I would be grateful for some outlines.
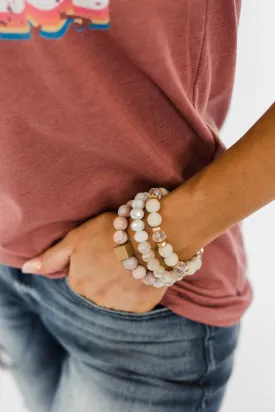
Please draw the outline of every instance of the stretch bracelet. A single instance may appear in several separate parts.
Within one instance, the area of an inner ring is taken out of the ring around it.
[[[160,200],[169,193],[165,188],[153,188],[147,193],[140,193],[136,195],[135,199],[120,207],[118,211],[118,216],[114,221],[114,226],[117,231],[114,235],[114,240],[119,246],[115,248],[115,253],[118,259],[122,261],[125,268],[132,271],[133,276],[137,279],[141,279],[145,284],[157,287],[167,287],[182,279],[184,276],[191,275],[202,266],[202,256],[203,250],[201,250],[191,259],[186,262],[179,261],[178,256],[173,252],[173,248],[166,240],[166,235],[161,228],[162,219],[159,212],[161,206]],[[171,271],[165,270],[165,268],[156,257],[149,241],[149,234],[145,231],[144,212],[145,207],[149,214],[147,219],[149,226],[153,229],[152,239],[158,246],[159,255],[163,258],[166,265],[172,268]],[[134,255],[134,251],[132,246],[128,239],[128,235],[126,231],[129,217],[133,219],[131,227],[135,233],[134,237],[138,245],[138,249],[142,256],[142,260],[146,263],[147,269],[143,266],[138,264],[138,260]]]
[[[151,189],[149,198],[146,204],[146,209],[149,213],[147,221],[153,232],[152,238],[155,243],[157,243],[159,255],[163,258],[166,265],[173,268],[172,272],[166,271],[165,275],[160,277],[161,280],[169,282],[169,275],[172,283],[174,279],[181,280],[185,276],[192,275],[202,267],[202,259],[203,249],[197,252],[193,258],[185,262],[184,261],[180,261],[178,255],[175,253],[171,244],[167,242],[167,236],[161,227],[162,219],[161,215],[158,213],[161,207],[160,200],[168,193],[164,193],[162,189]]]

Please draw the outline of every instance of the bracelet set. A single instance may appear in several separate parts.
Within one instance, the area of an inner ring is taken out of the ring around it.
[[[135,198],[118,209],[118,216],[114,221],[114,227],[116,231],[114,235],[114,242],[118,245],[114,250],[118,259],[123,262],[125,268],[131,271],[134,278],[142,280],[145,285],[152,285],[158,288],[171,286],[176,282],[182,280],[184,276],[188,276],[192,275],[201,268],[203,249],[199,250],[189,261],[180,261],[178,256],[174,251],[172,245],[167,241],[165,232],[161,228],[162,218],[159,212],[161,208],[161,199],[169,193],[165,188],[153,188],[147,193],[138,193]],[[134,238],[138,245],[138,249],[141,254],[144,265],[139,265],[137,259],[134,255],[134,251],[132,245],[128,240],[128,235],[126,231],[129,224],[129,218],[132,218],[131,228],[135,233]],[[152,243],[149,240],[149,234],[145,229],[145,224],[144,219],[145,213],[144,208],[148,213],[147,221],[152,231],[151,235]],[[152,249],[154,242],[158,247],[158,253],[160,260]],[[166,270],[162,262],[171,269],[172,270]]]

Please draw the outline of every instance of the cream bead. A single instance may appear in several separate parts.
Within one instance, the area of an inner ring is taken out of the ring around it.
[[[141,279],[145,277],[146,273],[146,268],[144,266],[140,265],[138,265],[134,270],[133,268],[132,274],[135,279]]]
[[[198,270],[202,267],[202,262],[200,258],[196,257],[187,262],[188,269],[189,269],[186,274],[187,275],[192,275]]]
[[[142,260],[147,263],[148,262],[150,261],[148,260],[155,258],[155,254],[151,249],[151,251],[147,253],[142,255]]]
[[[143,279],[143,283],[147,285],[153,285],[155,281],[155,278],[152,272],[147,272],[147,273]]]
[[[159,266],[154,272],[154,274],[156,278],[160,278],[165,272],[165,268],[163,266]]]
[[[171,272],[165,271],[163,275],[160,278],[160,280],[164,283],[171,283],[173,280],[170,273]]]
[[[161,288],[167,286],[159,279],[155,279],[153,286],[157,288]]]
[[[169,192],[168,190],[164,188],[160,188],[160,189],[165,197],[167,194],[168,196]]]
[[[173,253],[173,248],[171,244],[167,243],[165,246],[158,249],[160,256],[163,256],[161,257],[166,258],[172,255]]]
[[[143,219],[144,215],[144,211],[142,209],[138,208],[133,208],[130,213],[131,218],[136,220],[139,219]]]
[[[145,193],[138,193],[135,197],[135,199],[141,200],[145,201],[146,197],[145,198]]]
[[[120,245],[126,243],[128,239],[128,236],[126,232],[122,231],[118,231],[114,233],[113,239],[115,243]]]
[[[140,199],[134,199],[132,202],[132,208],[137,208],[144,209],[145,205],[145,204],[144,200]]]
[[[179,258],[178,260],[178,255],[174,253],[172,255],[164,259],[167,266],[171,267],[175,266],[178,262]]]
[[[134,238],[136,241],[137,242],[139,243],[147,241],[148,237],[148,233],[144,231],[139,231],[135,233]]]
[[[152,227],[156,227],[160,226],[162,222],[162,218],[160,214],[155,212],[154,213],[150,213],[147,219],[148,224]]]
[[[141,254],[146,254],[150,252],[151,250],[151,244],[149,242],[145,241],[146,242],[143,242],[138,245],[138,249]]]
[[[201,257],[195,257],[194,260],[196,264],[197,268],[196,270],[199,271],[197,270],[201,269],[202,265],[202,261]]]
[[[137,219],[139,220],[135,220],[131,223],[131,227],[133,231],[140,231],[144,229],[145,228],[145,224],[144,221]]]
[[[116,217],[113,224],[115,229],[119,231],[121,230],[124,231],[128,226],[128,221],[125,217],[119,216],[120,217]]]
[[[156,199],[149,199],[146,203],[146,210],[150,213],[157,212],[159,211],[161,206],[159,201]]]
[[[137,267],[138,263],[137,259],[134,257],[130,257],[132,258],[129,258],[123,261],[123,266],[124,264],[125,269],[129,270],[133,270]]]
[[[159,260],[155,258],[151,258],[148,262],[147,264],[147,268],[151,271],[153,271],[157,270],[157,269],[160,265],[160,264]]]
[[[181,277],[184,275],[179,275],[179,274],[173,271],[169,271],[171,272],[168,272],[170,276],[170,282],[173,283],[174,283],[179,280],[183,278]]]

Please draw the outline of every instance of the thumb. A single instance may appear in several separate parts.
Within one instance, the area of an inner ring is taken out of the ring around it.
[[[26,273],[49,274],[60,271],[65,268],[69,265],[71,256],[73,252],[73,246],[68,244],[66,237],[63,240],[47,250],[42,254],[33,259],[26,262],[22,267],[22,272]]]

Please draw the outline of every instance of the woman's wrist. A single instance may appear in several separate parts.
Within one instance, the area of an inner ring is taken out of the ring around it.
[[[180,187],[163,199],[162,204],[162,214],[163,220],[162,227],[166,234],[168,240],[173,246],[174,250],[182,260],[188,259],[196,253],[199,249],[203,248],[213,240],[219,236],[223,231],[218,227],[216,218],[217,212],[211,205],[203,195],[197,180],[193,178]]]

